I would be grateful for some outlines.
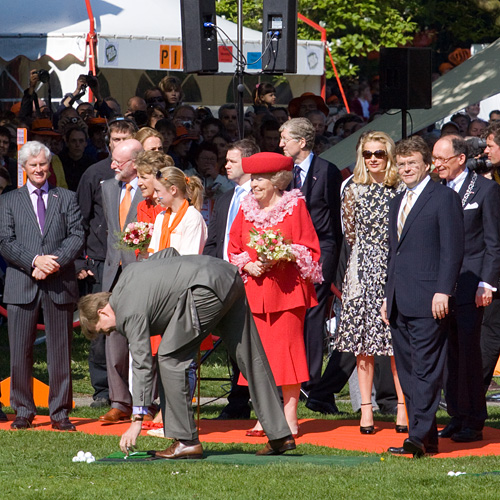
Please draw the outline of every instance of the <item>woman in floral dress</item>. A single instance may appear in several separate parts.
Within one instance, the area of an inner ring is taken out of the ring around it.
[[[360,139],[357,150],[357,159],[352,180],[345,188],[342,203],[342,212],[345,237],[351,249],[343,286],[342,309],[335,345],[337,350],[356,354],[358,378],[362,402],[360,428],[361,433],[374,434],[373,413],[371,402],[375,355],[391,356],[391,365],[398,398],[398,408],[396,426],[396,432],[407,432],[404,399],[394,363],[392,341],[389,327],[382,322],[380,314],[386,279],[388,247],[388,220],[389,202],[398,193],[400,184],[397,174],[394,156],[395,145],[392,139],[384,132],[369,132]]]

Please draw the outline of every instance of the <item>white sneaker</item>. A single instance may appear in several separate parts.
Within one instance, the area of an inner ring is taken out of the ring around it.
[[[164,432],[164,428],[159,428],[155,429],[151,429],[147,431],[147,435],[160,438],[165,438]]]

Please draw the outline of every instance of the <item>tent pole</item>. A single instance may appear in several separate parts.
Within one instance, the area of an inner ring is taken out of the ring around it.
[[[89,32],[86,39],[86,43],[89,48],[89,68],[92,75],[97,77],[97,65],[96,61],[97,53],[97,37],[95,29],[95,22],[90,0],[85,0],[90,25]],[[89,102],[92,102],[93,98],[93,94],[89,87],[89,95],[88,93]]]

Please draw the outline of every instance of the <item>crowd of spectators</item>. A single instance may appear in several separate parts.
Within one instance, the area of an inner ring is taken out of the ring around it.
[[[131,96],[123,107],[111,96],[102,97],[97,77],[80,75],[74,91],[65,95],[56,109],[51,109],[36,95],[40,76],[33,70],[21,102],[0,114],[0,193],[14,190],[19,185],[16,155],[16,128],[27,128],[29,141],[41,141],[51,152],[48,183],[77,193],[86,236],[85,251],[76,263],[81,295],[99,289],[106,257],[106,233],[99,184],[113,177],[116,164],[134,163],[137,153],[118,161],[113,152],[127,151],[120,143],[133,139],[138,141],[137,151],[153,151],[168,154],[171,164],[188,179],[195,175],[203,189],[203,201],[199,209],[209,229],[208,239],[213,240],[210,229],[217,206],[239,182],[233,162],[241,166],[241,158],[259,152],[281,154],[292,157],[296,166],[311,155],[317,156],[371,122],[376,130],[376,119],[384,110],[379,109],[378,80],[351,85],[347,90],[350,112],[346,112],[340,98],[328,88],[326,100],[308,91],[286,103],[278,103],[276,88],[268,82],[258,84],[252,91],[253,104],[246,109],[241,138],[236,105],[229,103],[221,105],[217,111],[207,106],[194,106],[184,103],[181,81],[173,76],[167,76],[141,96]],[[472,167],[485,177],[500,182],[497,170],[500,164],[500,133],[494,126],[500,118],[500,111],[491,111],[489,123],[479,118],[480,104],[473,103],[444,123],[417,132],[432,150],[437,141],[448,135],[470,139],[470,156],[484,157]],[[105,406],[114,401],[106,382],[106,358],[103,339],[92,342],[89,361],[95,406]],[[330,276],[325,290],[316,289],[321,306],[320,324],[324,318],[330,283],[334,281],[341,236],[334,234],[333,239],[338,247],[322,274]],[[320,380],[321,359],[312,359],[307,337],[308,320],[306,316],[306,350],[310,381],[302,386],[306,396]],[[493,333],[483,344],[483,354],[486,358],[484,384],[488,387],[493,373],[492,364],[500,349]],[[340,226],[340,183],[338,179],[327,185],[338,192],[329,194],[336,213],[327,224]],[[309,407],[325,413],[337,413],[333,395],[328,402],[315,399]],[[306,200],[324,253],[322,236],[306,193]],[[398,399],[392,387],[392,406],[388,404],[388,413],[396,413]],[[120,418],[129,416],[132,409],[130,404],[120,406]],[[369,398],[373,373],[368,384],[362,384],[363,398]],[[132,189],[149,193],[139,171],[139,185]],[[345,180],[351,175],[351,168],[340,172]],[[87,91],[93,91],[91,102],[84,102]],[[302,187],[302,181],[298,178],[293,181],[295,189]],[[484,316],[490,325],[497,320],[489,314]],[[143,177],[156,175],[146,167]],[[118,255],[116,263],[121,267],[124,261]],[[477,138],[488,139],[485,144],[478,143]],[[400,407],[398,422],[403,426]],[[490,309],[498,308],[497,299]],[[353,168],[356,155],[353,150]]]

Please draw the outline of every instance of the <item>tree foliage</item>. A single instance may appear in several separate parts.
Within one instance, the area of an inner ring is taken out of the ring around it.
[[[410,17],[401,13],[403,8],[392,7],[404,2],[385,0],[299,0],[298,10],[302,14],[318,24],[324,26],[327,31],[327,38],[338,70],[341,76],[352,76],[357,74],[358,68],[355,59],[365,56],[372,51],[378,51],[381,46],[392,47],[405,44],[412,39],[417,27]],[[260,31],[262,27],[262,16],[263,2],[254,0],[243,0],[243,17],[245,26]],[[223,15],[229,20],[237,22],[237,0],[218,0],[217,5],[218,15]],[[299,21],[298,26],[298,38],[317,40],[321,37],[318,31]],[[328,62],[327,68],[331,66]]]

